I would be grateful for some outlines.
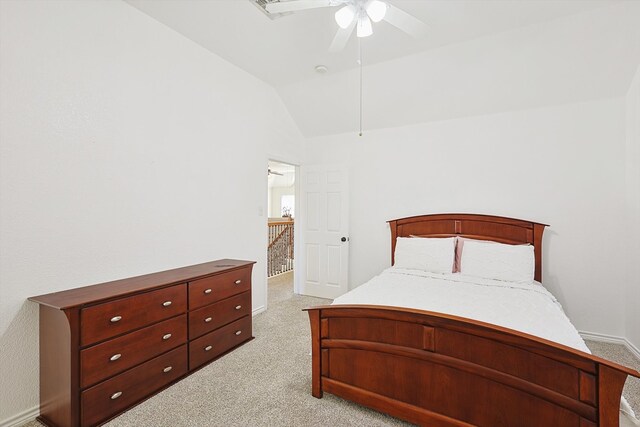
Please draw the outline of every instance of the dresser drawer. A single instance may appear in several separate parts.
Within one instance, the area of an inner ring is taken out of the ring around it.
[[[238,320],[217,330],[190,342],[189,347],[189,369],[193,369],[211,360],[230,349],[252,337],[252,320],[251,316],[246,316]]]
[[[204,307],[189,313],[189,339],[193,339],[206,333],[214,330],[244,316],[251,314],[251,293],[247,291],[243,293]]]
[[[150,324],[186,312],[186,283],[113,301],[82,309],[81,314],[81,345],[86,346]]]
[[[132,367],[185,343],[187,338],[187,315],[182,315],[107,341],[81,351],[81,388],[87,387]]]
[[[180,347],[86,390],[81,395],[81,425],[86,426],[94,425],[108,419],[155,392],[160,388],[183,376],[187,371],[187,351],[186,345]]]
[[[196,280],[189,283],[189,309],[192,310],[229,297],[249,290],[251,286],[251,268],[242,268],[236,270]]]

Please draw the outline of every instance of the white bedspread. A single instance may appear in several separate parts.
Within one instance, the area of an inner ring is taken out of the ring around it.
[[[466,276],[459,274],[438,274],[417,270],[402,269],[391,267],[361,286],[335,299],[332,304],[357,304],[395,306],[425,310],[449,314],[481,321],[513,329],[543,338],[589,353],[590,351],[554,296],[539,283],[529,284],[521,284]],[[623,397],[620,409],[627,415],[633,416],[633,412]]]

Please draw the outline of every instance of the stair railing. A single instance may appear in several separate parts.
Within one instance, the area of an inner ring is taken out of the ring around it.
[[[284,221],[269,221],[268,224],[268,278],[288,271],[293,270],[294,260],[294,220],[286,220]]]

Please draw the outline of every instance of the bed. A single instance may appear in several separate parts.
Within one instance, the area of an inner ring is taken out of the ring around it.
[[[515,245],[531,245],[533,275],[537,283],[542,281],[542,237],[545,224],[495,216],[468,214],[437,214],[390,220],[392,268],[335,301],[333,305],[308,308],[312,345],[312,395],[318,398],[327,392],[415,424],[433,426],[619,426],[622,388],[628,375],[640,378],[640,372],[592,355],[553,297],[541,286],[505,286],[481,280],[470,280],[463,275],[445,274],[441,276],[398,268],[394,264],[396,242],[409,237],[446,238],[457,237]],[[518,306],[519,300],[540,300],[540,307],[557,307],[528,311]],[[488,305],[504,296],[513,300],[499,303],[479,315],[471,309]],[[439,307],[438,311],[425,311],[419,301],[426,301]],[[461,293],[460,298],[444,298],[450,290]],[[504,317],[520,319],[514,322],[503,322]],[[398,286],[399,292],[389,292],[389,286]],[[466,292],[467,303],[449,302],[463,299]],[[437,304],[439,298],[449,303]]]

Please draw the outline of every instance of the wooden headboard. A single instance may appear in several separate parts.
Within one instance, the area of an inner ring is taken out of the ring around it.
[[[546,224],[504,217],[476,214],[431,214],[397,219],[388,221],[391,229],[391,254],[392,266],[394,262],[394,254],[397,237],[408,237],[412,235],[424,237],[449,237],[458,236],[481,240],[487,240],[510,244],[523,244],[528,243],[534,246],[535,260],[535,280],[542,282],[542,236]]]

